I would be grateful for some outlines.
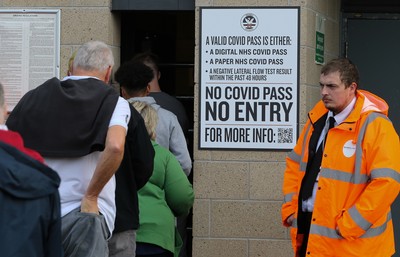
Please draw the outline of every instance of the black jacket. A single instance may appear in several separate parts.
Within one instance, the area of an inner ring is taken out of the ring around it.
[[[137,191],[145,185],[151,176],[153,171],[154,157],[154,150],[142,117],[136,110],[135,108],[130,105],[131,111],[131,118],[128,125],[128,132],[126,137],[124,157],[119,168],[116,173],[116,216],[114,233],[130,230],[136,230],[139,226],[139,215]]]
[[[1,233],[0,248],[0,256],[5,257],[20,257],[24,256],[35,257],[58,257],[63,256],[61,241],[60,199],[58,189],[60,183],[60,179],[57,173],[50,168],[26,155],[10,145],[0,142],[0,229]]]
[[[111,87],[105,84],[104,82],[94,78],[75,80],[69,79],[61,82],[58,78],[53,78],[48,80],[36,88],[31,90],[25,94],[12,111],[7,120],[6,124],[10,130],[19,132],[24,140],[27,147],[34,149],[40,153],[43,157],[80,157],[95,151],[100,151],[104,150],[106,137],[110,120],[118,100],[118,93]]]

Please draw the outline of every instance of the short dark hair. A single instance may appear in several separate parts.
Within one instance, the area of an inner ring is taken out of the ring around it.
[[[143,52],[136,55],[131,59],[134,61],[138,61],[148,66],[152,69],[154,73],[154,77],[156,77],[158,75],[159,69],[159,59],[157,55],[155,53],[151,52]]]
[[[340,77],[341,81],[345,84],[346,87],[350,86],[354,81],[357,84],[357,88],[359,88],[359,73],[357,68],[355,64],[354,64],[347,58],[337,58],[330,61],[322,67],[321,72],[321,74],[327,75],[327,74],[338,71],[340,73]]]
[[[122,87],[126,90],[129,95],[133,93],[138,92],[145,90],[150,81],[153,79],[153,71],[149,67],[142,63],[137,61],[128,61],[120,66],[118,70],[116,71],[115,75],[115,79],[120,85]]]

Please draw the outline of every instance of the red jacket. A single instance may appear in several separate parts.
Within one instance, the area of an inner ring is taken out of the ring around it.
[[[42,156],[37,152],[31,149],[27,148],[25,148],[23,140],[19,133],[7,130],[4,130],[0,129],[0,141],[12,146],[31,157],[41,162],[42,163],[44,163],[44,160]]]

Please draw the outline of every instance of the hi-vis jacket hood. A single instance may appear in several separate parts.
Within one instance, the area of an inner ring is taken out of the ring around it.
[[[313,257],[318,256],[375,257],[392,256],[394,252],[394,240],[392,220],[390,206],[398,195],[400,188],[400,163],[398,159],[400,155],[400,147],[399,138],[391,122],[388,118],[388,106],[384,100],[366,91],[358,90],[354,109],[342,123],[329,130],[320,169],[307,249],[307,256]],[[305,174],[308,158],[309,141],[314,129],[313,124],[328,111],[321,100],[309,113],[309,118],[303,129],[295,147],[286,160],[286,167],[283,186],[284,202],[282,209],[282,221],[285,226],[289,226],[286,220],[292,213],[296,219],[292,225],[291,234],[293,247],[296,252],[298,197],[302,180]]]
[[[370,112],[378,112],[388,117],[388,111],[389,107],[386,101],[370,92],[363,90],[358,90],[356,96],[358,101],[354,109],[347,118],[344,123],[356,123],[360,116],[366,114]],[[322,101],[319,101],[313,109],[309,113],[309,118],[312,124],[313,124],[326,113],[328,112],[324,105]]]

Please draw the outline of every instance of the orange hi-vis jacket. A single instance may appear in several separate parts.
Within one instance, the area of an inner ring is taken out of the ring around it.
[[[395,253],[394,238],[391,209],[390,207],[400,191],[400,148],[399,137],[387,116],[388,112],[388,106],[384,100],[366,91],[358,90],[356,102],[353,110],[347,118],[339,125],[329,130],[327,140],[325,144],[312,216],[307,252],[307,256],[368,257],[389,257]],[[294,213],[295,219],[291,226],[291,235],[293,247],[296,254],[298,198],[301,184],[306,168],[308,157],[308,145],[313,129],[313,124],[328,111],[320,100],[309,114],[309,118],[304,127],[295,147],[286,159],[286,166],[283,185],[284,202],[281,211],[283,224],[288,227],[287,218]]]

